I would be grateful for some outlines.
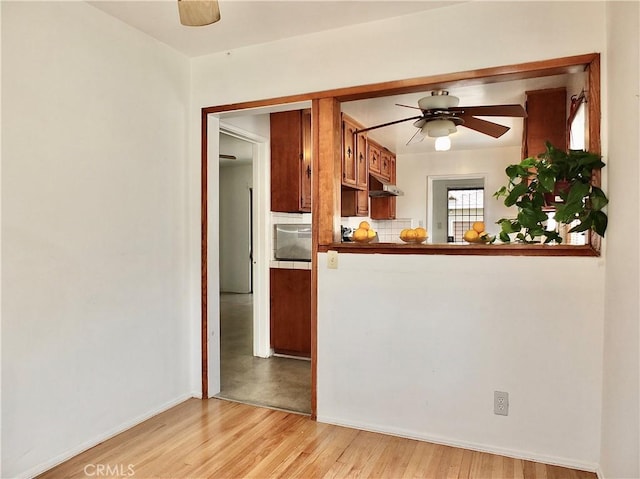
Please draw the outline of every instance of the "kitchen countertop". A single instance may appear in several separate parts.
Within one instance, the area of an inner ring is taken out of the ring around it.
[[[274,260],[270,260],[270,268],[281,269],[294,269],[311,270],[311,261],[292,261]]]

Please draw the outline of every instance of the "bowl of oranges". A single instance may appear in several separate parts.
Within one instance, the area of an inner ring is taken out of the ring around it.
[[[373,241],[377,236],[376,232],[371,228],[370,224],[366,221],[362,221],[357,229],[353,233],[352,239],[356,242],[363,243],[367,243]]]
[[[400,239],[406,243],[410,243],[419,244],[425,242],[428,236],[427,232],[424,228],[420,227],[411,229],[409,228],[401,230]]]
[[[485,230],[485,223],[481,221],[477,221],[472,224],[472,228],[468,230],[464,233],[463,238],[466,242],[471,243],[487,244],[492,242],[496,238],[490,236]]]

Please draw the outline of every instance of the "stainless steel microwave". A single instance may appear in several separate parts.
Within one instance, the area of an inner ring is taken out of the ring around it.
[[[311,224],[275,224],[275,260],[302,261],[311,261],[312,239],[311,228]]]

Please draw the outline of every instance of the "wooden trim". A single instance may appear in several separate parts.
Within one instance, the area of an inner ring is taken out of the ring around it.
[[[573,256],[600,256],[601,241],[597,234],[590,235],[590,246],[499,245],[361,245],[340,243],[340,116],[339,102],[423,91],[438,88],[453,88],[457,86],[492,83],[575,72],[586,68],[588,76],[589,151],[601,152],[600,122],[600,53],[590,53],[581,55],[407,79],[257,100],[202,108],[201,190],[202,232],[201,260],[202,342],[202,387],[204,399],[208,394],[207,302],[207,116],[211,114],[307,101],[312,101],[313,155],[312,205],[313,211],[312,318],[312,413],[315,417],[316,406],[317,288],[317,273],[316,254],[331,249],[354,253],[479,255]],[[319,132],[333,132],[328,135]]]
[[[319,230],[318,226],[317,215],[312,215],[312,246],[311,279],[311,419],[317,420],[317,307],[318,303],[317,292],[318,279],[317,258],[317,245],[318,247],[317,235]],[[311,111],[311,132],[312,152],[311,157],[312,179],[311,191],[312,197],[311,203],[313,212],[315,206],[320,202],[319,185],[319,176],[317,173],[318,163],[317,161],[319,150],[318,140],[319,136],[319,104],[318,100],[313,100]]]
[[[265,107],[326,98],[335,98],[340,102],[402,94],[419,92],[435,88],[439,89],[478,84],[484,84],[568,73],[584,70],[585,65],[591,64],[596,58],[599,65],[599,54],[595,53],[586,54],[517,64],[420,77],[410,79],[398,80],[298,94],[273,98],[206,107],[202,110],[207,114]]]
[[[201,376],[202,399],[208,399],[208,314],[207,291],[208,258],[207,254],[208,240],[208,159],[207,155],[208,145],[208,115],[203,109],[201,113],[201,356]]]
[[[601,78],[600,57],[598,54],[589,64],[587,68],[587,90],[588,94],[587,99],[588,130],[586,146],[587,150],[591,152],[601,154]],[[601,237],[589,229],[587,238],[590,245],[599,252],[601,251]],[[601,186],[601,170],[596,170],[591,181],[597,186]]]
[[[333,250],[343,253],[364,254],[401,254],[424,255],[459,255],[482,256],[575,256],[590,257],[599,256],[600,252],[589,245],[580,246],[562,245],[527,244],[420,244],[378,243],[350,243],[336,243],[328,245],[319,245],[317,251],[322,252]]]

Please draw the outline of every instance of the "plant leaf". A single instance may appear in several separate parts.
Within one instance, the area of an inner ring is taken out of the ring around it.
[[[524,181],[514,186],[514,187],[507,196],[504,201],[505,206],[509,207],[514,205],[519,198],[527,192],[528,185]]]
[[[551,169],[542,169],[538,171],[538,179],[542,188],[543,192],[553,192],[556,179],[555,172]]]
[[[597,234],[603,237],[605,236],[605,232],[607,228],[608,223],[608,219],[606,214],[601,211],[592,211],[593,224],[593,228]]]
[[[571,185],[568,193],[566,202],[569,203],[579,202],[581,204],[584,197],[589,194],[590,186],[588,183],[576,182]]]
[[[608,203],[608,199],[604,193],[600,188],[593,186],[590,196],[591,206],[592,210],[598,211],[605,207]]]

